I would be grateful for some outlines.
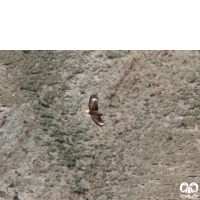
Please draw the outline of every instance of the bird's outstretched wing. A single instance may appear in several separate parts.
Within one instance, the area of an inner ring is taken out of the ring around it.
[[[100,126],[104,126],[106,124],[104,122],[99,115],[95,114],[97,115],[91,115],[92,118],[95,123]]]
[[[91,95],[90,97],[89,104],[89,108],[92,112],[93,111],[97,110],[98,112],[98,100],[97,95],[93,94],[95,95]]]

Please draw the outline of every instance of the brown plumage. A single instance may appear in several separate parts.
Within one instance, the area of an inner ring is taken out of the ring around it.
[[[98,100],[97,95],[93,94],[95,95],[91,95],[90,97],[89,104],[89,110],[85,110],[85,116],[90,117],[90,115],[92,119],[99,127],[100,125],[100,127],[105,125],[104,121],[101,119],[101,115],[102,115],[98,110]]]

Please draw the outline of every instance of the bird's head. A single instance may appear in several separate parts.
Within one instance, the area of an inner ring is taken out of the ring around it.
[[[84,113],[84,117],[90,117],[92,115],[89,114],[90,110],[85,109],[83,115]]]

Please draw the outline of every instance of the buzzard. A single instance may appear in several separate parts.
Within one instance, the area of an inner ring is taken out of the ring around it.
[[[89,110],[85,110],[84,113],[85,116],[87,117],[91,117],[94,122],[98,125],[100,126],[100,127],[105,125],[104,121],[101,119],[101,115],[102,115],[98,110],[98,100],[97,95],[94,94],[90,96],[89,105]]]

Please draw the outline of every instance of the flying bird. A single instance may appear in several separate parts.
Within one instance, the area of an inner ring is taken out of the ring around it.
[[[100,127],[105,125],[104,121],[101,118],[102,114],[98,111],[98,100],[97,95],[94,94],[90,96],[89,103],[89,110],[85,109],[84,114],[87,117],[91,117],[94,122],[99,126],[100,126]]]

